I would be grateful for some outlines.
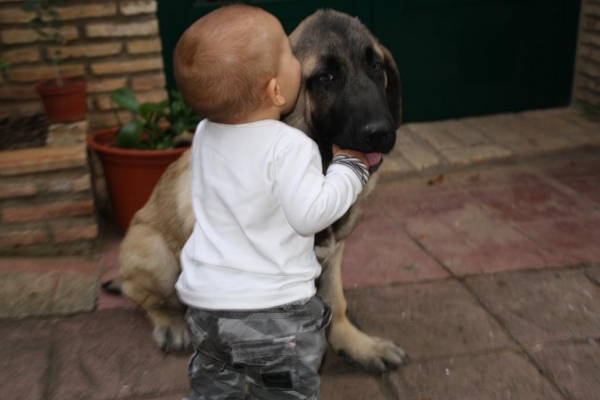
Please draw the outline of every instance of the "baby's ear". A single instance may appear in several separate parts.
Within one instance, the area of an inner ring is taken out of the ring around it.
[[[286,100],[282,93],[278,81],[274,76],[269,82],[267,86],[267,95],[272,104],[277,107],[281,107],[286,104]]]

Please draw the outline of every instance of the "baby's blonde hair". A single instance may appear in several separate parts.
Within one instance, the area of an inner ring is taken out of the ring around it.
[[[273,46],[273,41],[269,40],[274,22],[280,23],[275,17],[260,8],[243,5],[233,5],[220,8],[201,18],[186,30],[177,44],[174,54],[174,74],[179,89],[186,103],[197,113],[215,122],[224,123],[234,123],[241,120],[249,113],[257,109],[265,99],[266,90],[269,80],[277,75],[278,55],[279,46]]]

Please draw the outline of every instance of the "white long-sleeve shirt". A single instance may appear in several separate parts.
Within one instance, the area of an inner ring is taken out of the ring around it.
[[[225,125],[203,120],[199,125],[195,134],[192,150],[192,204],[196,222],[191,236],[181,252],[182,272],[176,284],[178,294],[183,303],[197,308],[216,309],[260,309],[274,307],[315,295],[315,280],[322,270],[314,252],[314,234],[326,228],[342,216],[354,202],[361,191],[368,176],[366,169],[358,160],[347,157],[333,161],[323,176],[321,158],[316,144],[302,132],[277,120],[266,120],[240,125]]]

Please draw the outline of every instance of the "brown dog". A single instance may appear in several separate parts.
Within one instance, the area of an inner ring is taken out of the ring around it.
[[[401,118],[401,92],[399,74],[392,56],[357,19],[335,11],[321,10],[304,20],[290,36],[293,49],[302,66],[302,87],[296,108],[284,121],[302,130],[319,145],[325,169],[332,159],[331,148],[334,143],[341,147],[359,150],[378,158],[378,153],[386,153],[392,150]],[[185,349],[191,344],[190,335],[183,317],[186,308],[178,301],[174,286],[180,272],[179,258],[181,249],[192,232],[194,221],[191,206],[189,156],[189,151],[169,168],[159,182],[147,204],[135,216],[121,246],[120,265],[121,291],[146,310],[154,325],[154,337],[161,349]],[[345,239],[357,223],[362,202],[375,187],[378,175],[374,167],[365,189],[346,215],[329,228],[316,236],[316,254],[323,267],[323,272],[318,282],[319,294],[333,305],[334,315],[328,331],[328,341],[335,352],[343,354],[366,369],[375,372],[383,372],[402,363],[404,351],[391,342],[370,336],[357,329],[346,317],[346,305],[341,278],[342,253]]]

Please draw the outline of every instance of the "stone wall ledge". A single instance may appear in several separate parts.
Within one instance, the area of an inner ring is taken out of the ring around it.
[[[12,176],[32,173],[53,171],[81,167],[87,165],[87,152],[85,143],[60,147],[45,147],[6,151],[0,152],[0,177],[7,176]]]

